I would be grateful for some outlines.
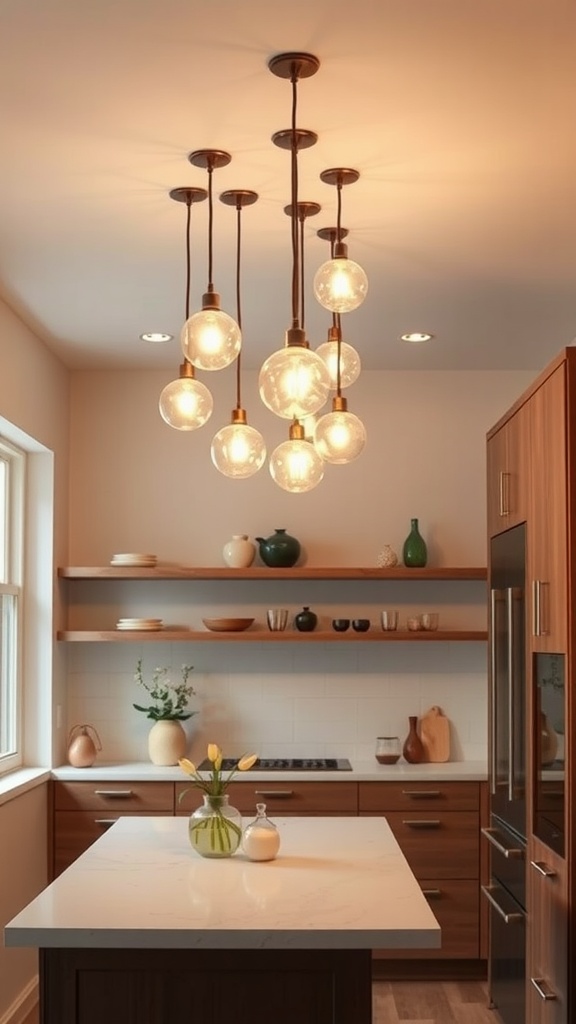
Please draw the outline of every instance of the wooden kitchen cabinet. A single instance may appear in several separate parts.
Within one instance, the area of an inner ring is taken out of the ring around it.
[[[567,467],[566,368],[563,363],[542,383],[529,400],[531,427],[530,488],[527,537],[528,575],[530,582],[528,601],[532,651],[561,652],[566,651],[568,626],[567,581]]]
[[[54,780],[52,784],[53,826],[53,877],[57,876],[94,842],[122,815],[163,815],[172,816],[174,812],[174,784],[161,782],[117,782],[103,783],[81,782],[66,782]]]
[[[528,852],[528,876],[527,880],[530,911],[528,919],[528,960],[527,995],[528,1017],[530,1024],[565,1024],[570,1019],[568,1013],[568,907],[566,862],[535,837],[530,837]]]
[[[480,866],[481,784],[464,782],[420,782],[416,783],[376,782],[359,782],[359,814],[364,815],[384,814],[442,929],[442,951],[415,951],[411,954],[405,952],[377,951],[376,956],[383,959],[476,959],[480,957]]]
[[[528,459],[530,448],[530,423],[526,409],[522,405],[504,422],[499,422],[488,435],[487,450],[487,508],[488,536],[494,536],[525,520],[527,515],[527,505],[529,489],[528,480]]]
[[[271,816],[306,815],[347,815],[356,816],[358,812],[358,782],[276,782],[272,781],[253,783],[248,781],[232,782],[227,789],[230,804],[238,809],[245,816],[256,816],[256,803],[261,802],[266,804],[267,813]],[[175,784],[176,805],[176,814],[189,814],[202,803],[202,792],[183,781]]]

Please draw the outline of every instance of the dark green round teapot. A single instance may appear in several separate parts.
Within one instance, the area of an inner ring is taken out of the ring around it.
[[[287,534],[285,528],[277,528],[272,536],[265,539],[260,537],[255,538],[259,545],[259,553],[264,564],[270,567],[291,567],[295,565],[300,555],[301,545],[297,539]]]

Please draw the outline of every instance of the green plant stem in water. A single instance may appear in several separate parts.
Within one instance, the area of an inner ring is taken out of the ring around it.
[[[241,828],[222,814],[220,810],[215,809],[212,815],[196,821],[190,825],[190,835],[195,846],[206,848],[206,843],[202,841],[207,839],[207,845],[214,854],[231,854],[237,849],[241,838]]]

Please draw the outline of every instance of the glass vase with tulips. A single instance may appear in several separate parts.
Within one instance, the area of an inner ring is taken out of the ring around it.
[[[242,835],[241,817],[240,812],[229,804],[229,798],[226,791],[230,783],[237,773],[249,770],[257,760],[257,754],[244,755],[230,770],[224,772],[222,768],[222,752],[216,744],[210,743],[207,752],[211,767],[208,773],[201,773],[191,761],[185,758],[179,759],[179,765],[193,781],[192,785],[203,792],[203,804],[192,813],[189,822],[189,839],[194,850],[204,857],[220,858],[232,856],[239,847]],[[186,794],[186,790],[181,794],[180,799]]]

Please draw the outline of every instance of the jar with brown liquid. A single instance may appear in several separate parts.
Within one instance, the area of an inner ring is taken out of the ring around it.
[[[383,736],[377,738],[376,745],[375,756],[379,764],[390,765],[397,763],[401,754],[401,746],[399,736]]]

